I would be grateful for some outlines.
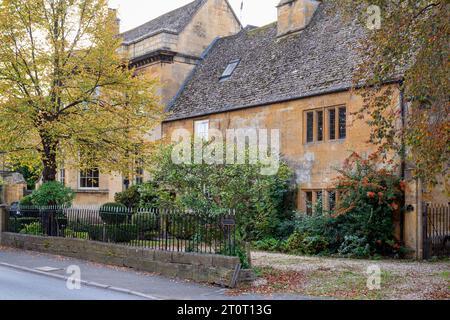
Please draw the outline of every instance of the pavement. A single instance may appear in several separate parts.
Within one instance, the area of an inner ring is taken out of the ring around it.
[[[311,300],[311,298],[297,295],[283,294],[268,296],[249,294],[243,294],[239,296],[227,296],[227,289],[218,287],[162,277],[154,274],[141,272],[131,269],[104,265],[71,258],[10,248],[0,247],[0,299],[13,299],[26,300],[30,299],[65,300],[81,299],[90,300],[94,299],[106,300],[110,299],[117,300],[142,299],[155,300]],[[81,290],[70,290],[65,286],[70,275],[70,266],[80,267]]]
[[[66,287],[66,283],[59,279],[53,278],[0,266],[0,300],[144,300],[145,298],[124,293],[93,287],[83,286],[78,290],[70,290]]]

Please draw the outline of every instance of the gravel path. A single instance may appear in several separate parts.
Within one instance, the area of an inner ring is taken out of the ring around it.
[[[450,299],[450,261],[432,262],[422,262],[411,260],[362,260],[298,256],[282,254],[261,252],[252,252],[252,266],[266,270],[274,269],[290,274],[294,273],[302,276],[303,282],[298,284],[295,291],[306,294],[339,298],[396,299]],[[367,289],[367,267],[377,265],[382,271],[382,281],[381,290],[371,291]]]

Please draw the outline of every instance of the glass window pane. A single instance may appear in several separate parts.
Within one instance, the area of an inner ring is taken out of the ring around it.
[[[330,109],[329,112],[329,139],[331,140],[335,140],[336,138],[336,126],[335,128],[336,122],[336,113],[335,109]]]
[[[328,194],[328,198],[329,210],[331,211],[335,210],[336,206],[336,192],[334,191],[329,191]]]
[[[339,139],[345,139],[346,137],[346,109],[345,107],[343,108],[339,108]]]
[[[314,114],[313,112],[309,112],[308,114],[307,112],[307,143],[313,142],[314,140],[314,135],[313,131],[314,125]]]
[[[194,125],[195,133],[195,138],[203,139],[204,140],[208,140],[209,136],[209,121],[207,120],[203,121],[196,121]]]
[[[319,141],[323,141],[323,111],[318,111],[317,114],[317,140]]]
[[[237,61],[233,61],[228,64],[223,73],[221,76],[221,79],[230,77],[232,75],[239,63],[239,60],[235,60]]]
[[[312,192],[307,192],[305,193],[306,197],[306,204],[305,202],[306,207],[306,211],[307,215],[312,215],[312,200],[313,196]]]

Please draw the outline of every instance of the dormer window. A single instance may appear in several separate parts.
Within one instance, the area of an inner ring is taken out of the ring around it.
[[[230,61],[220,78],[220,80],[224,80],[230,78],[233,73],[238,65],[239,65],[240,60],[232,60],[234,61]]]

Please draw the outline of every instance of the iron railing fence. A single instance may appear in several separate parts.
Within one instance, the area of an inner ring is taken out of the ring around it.
[[[15,210],[10,212],[8,228],[10,232],[44,236],[72,238],[104,242],[117,243],[130,246],[148,248],[158,250],[182,252],[190,252],[210,254],[235,255],[236,251],[236,222],[234,210],[229,210],[224,214],[216,214],[205,212],[184,211],[153,208],[147,208],[129,209],[121,207],[97,207],[93,206],[81,207],[68,207],[52,206],[44,207],[20,206]]]
[[[445,256],[450,257],[450,205],[446,204],[423,204],[423,250],[425,260],[435,256]]]

